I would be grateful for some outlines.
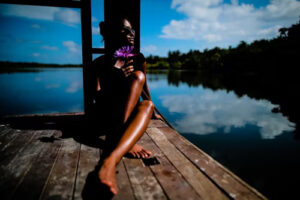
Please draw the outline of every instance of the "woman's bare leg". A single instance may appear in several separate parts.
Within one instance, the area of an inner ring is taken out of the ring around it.
[[[104,161],[102,166],[99,172],[99,177],[102,183],[106,184],[110,189],[112,193],[117,194],[117,186],[115,176],[115,168],[117,164],[124,155],[125,154],[130,151],[138,157],[148,157],[152,153],[135,144],[145,131],[150,120],[153,112],[154,106],[152,102],[147,100],[138,103],[139,98],[145,81],[145,77],[143,73],[139,71],[133,73],[130,77],[129,88],[128,94],[125,99],[124,109],[121,117],[123,122],[121,122],[124,126],[124,132],[120,136],[117,142],[110,141],[110,145],[115,146],[114,148]]]
[[[145,81],[145,77],[144,73],[140,71],[136,71],[135,73],[134,71],[130,77],[131,85],[127,94],[125,102],[126,102],[124,109],[123,118],[123,124],[125,124],[130,116],[138,101],[141,95]],[[141,146],[137,144],[136,144],[127,152],[130,154],[134,157],[140,158],[141,157],[145,158],[151,156],[152,154],[151,152],[145,149]]]
[[[112,193],[115,194],[117,193],[117,187],[115,175],[115,169],[117,164],[120,160],[135,144],[145,131],[150,120],[153,112],[154,106],[151,101],[145,100],[140,103],[137,107],[133,117],[131,118],[125,131],[115,149],[111,153],[104,161],[102,166],[99,172],[99,177],[101,182],[109,187]]]
[[[122,115],[123,113],[122,119],[123,117],[123,124],[125,124],[135,107],[141,95],[143,87],[145,83],[145,75],[140,71],[135,71],[128,77],[130,82],[129,85],[130,85],[128,89],[126,99],[125,97],[125,102],[124,109]]]

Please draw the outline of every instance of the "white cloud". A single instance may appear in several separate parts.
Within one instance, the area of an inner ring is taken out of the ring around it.
[[[45,45],[40,48],[47,50],[56,51],[58,50],[58,47],[54,46],[51,46]]]
[[[92,16],[92,20],[91,18],[92,22],[99,22],[99,21],[96,17]]]
[[[7,16],[22,17],[32,19],[42,20],[53,21],[57,21],[65,24],[72,25],[80,23],[80,14],[78,11],[68,8],[58,8],[54,7],[36,6],[18,5],[2,4],[4,5],[0,5],[1,16],[2,15]]]
[[[288,121],[289,120],[280,113],[272,113],[271,110],[276,106],[265,100],[253,100],[246,96],[238,99],[233,92],[227,93],[224,91],[213,92],[213,91],[204,89],[203,92],[192,95],[170,95],[161,97],[163,106],[167,107],[170,112],[176,112],[185,115],[180,120],[175,121],[176,127],[181,133],[194,133],[203,135],[217,132],[217,129],[221,128],[225,132],[229,132],[233,128],[243,127],[247,124],[255,125],[259,127],[261,136],[264,139],[272,139],[286,131],[294,131],[294,124]]]
[[[289,26],[298,21],[300,10],[300,2],[296,0],[271,0],[268,5],[264,7],[256,8],[251,4],[239,3],[238,0],[232,0],[230,4],[226,4],[221,0],[173,0],[171,7],[179,12],[184,14],[187,18],[180,20],[171,20],[169,24],[163,27],[161,37],[165,38],[178,39],[201,40],[215,45],[226,46],[239,43],[239,41],[244,40],[250,42],[256,39],[271,38],[278,35],[278,28],[285,26]]]
[[[141,48],[143,50],[141,51],[147,53],[151,54],[156,52],[157,48],[157,46],[153,45],[147,45],[149,46],[145,46]]]
[[[1,14],[5,16],[10,16],[23,17],[33,19],[50,20],[54,20],[54,15],[58,10],[59,12],[59,8],[53,7],[34,6],[14,5],[8,4],[4,4],[0,6],[0,8]]]
[[[67,112],[83,112],[84,110],[83,108],[83,104],[75,104],[77,105],[73,105],[73,106],[69,108]]]
[[[38,24],[33,24],[31,27],[35,29],[40,29],[42,27]]]
[[[64,8],[66,9],[61,9],[54,13],[54,20],[56,20],[66,24],[71,25],[80,23],[81,19],[80,18],[80,13],[76,11],[69,8]]]
[[[81,89],[82,89],[83,85],[82,87],[82,82],[80,81],[74,81],[76,82],[72,82],[66,89],[66,92],[69,93],[75,93]]]
[[[32,53],[32,56],[37,57],[41,56],[40,55],[39,53]]]
[[[100,34],[100,30],[99,26],[92,26],[92,34],[95,35],[99,35]]]
[[[63,46],[65,46],[70,52],[75,53],[79,53],[81,49],[81,46],[73,41],[63,41]]]
[[[44,87],[47,89],[53,89],[61,87],[60,86],[60,84],[56,83],[54,84],[49,84]]]
[[[41,82],[42,80],[42,78],[40,77],[36,77],[34,80],[37,82]]]

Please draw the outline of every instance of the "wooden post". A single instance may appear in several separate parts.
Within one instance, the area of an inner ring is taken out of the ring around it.
[[[81,15],[81,19],[82,41],[82,48],[83,70],[83,74],[84,96],[84,106],[85,114],[87,114],[91,113],[91,110],[93,102],[93,79],[92,81],[90,77],[92,77],[90,68],[92,61],[92,41],[91,20],[91,0],[82,0]]]
[[[105,41],[105,49],[92,48],[91,7],[91,0],[71,1],[73,0],[7,0],[0,0],[0,3],[5,3],[27,5],[53,6],[56,7],[66,7],[81,8],[81,19],[82,41],[82,54],[84,95],[84,106],[85,114],[90,114],[92,110],[93,101],[94,87],[93,72],[90,68],[92,61],[92,53],[103,53],[110,48],[110,44]],[[104,0],[104,14],[105,22],[110,22],[117,18],[118,15],[125,15],[129,17],[133,26],[136,31],[135,49],[139,51],[140,49],[140,0]]]

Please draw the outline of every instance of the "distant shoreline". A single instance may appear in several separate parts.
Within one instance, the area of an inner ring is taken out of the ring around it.
[[[16,62],[0,61],[0,73],[5,73],[24,72],[38,72],[40,68],[82,68],[82,65],[80,64],[50,64],[31,62]]]
[[[75,67],[82,67],[82,64],[48,64],[44,63],[28,62],[14,62],[4,61],[0,61],[0,68],[12,67],[19,68],[36,68],[34,67],[41,68],[45,67],[48,68],[58,68]]]

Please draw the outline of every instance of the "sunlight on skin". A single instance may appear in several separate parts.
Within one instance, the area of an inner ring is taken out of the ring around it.
[[[105,153],[107,156],[103,161],[103,163],[98,173],[99,178],[102,183],[109,187],[110,191],[115,195],[118,191],[115,173],[116,173],[116,166],[124,155],[127,153],[131,154],[133,157],[142,158],[148,157],[152,155],[148,150],[145,150],[142,146],[135,144],[144,133],[153,114],[154,110],[154,106],[150,98],[150,95],[146,81],[145,68],[146,62],[142,63],[143,66],[136,66],[141,67],[145,70],[141,70],[132,71],[135,66],[132,59],[128,59],[124,62],[120,62],[121,57],[115,57],[116,59],[115,63],[111,66],[121,70],[127,82],[123,82],[126,86],[126,95],[121,98],[124,102],[125,107],[122,107],[122,112],[120,116],[123,125],[122,132],[113,139],[107,139],[108,146],[116,147],[112,150],[104,149]],[[134,45],[135,33],[130,23],[127,19],[122,19],[123,26],[120,30],[121,41],[123,41],[118,48]],[[138,102],[144,88],[149,99]],[[97,79],[97,89],[101,88],[99,77]],[[102,27],[103,23],[100,23],[100,28]],[[113,89],[106,86],[108,90]],[[116,51],[115,53],[112,55],[116,55]]]

